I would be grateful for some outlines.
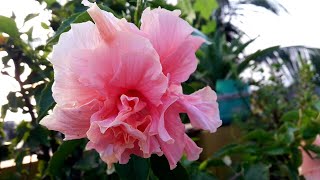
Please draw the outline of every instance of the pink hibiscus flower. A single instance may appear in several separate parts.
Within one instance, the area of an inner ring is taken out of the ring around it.
[[[52,89],[54,98],[57,103],[52,114],[45,117],[40,123],[49,129],[61,132],[65,135],[65,140],[84,138],[89,138],[86,149],[95,149],[110,168],[114,162],[123,164],[128,163],[131,153],[146,158],[154,154],[165,155],[169,162],[171,169],[175,168],[184,152],[190,160],[197,160],[202,150],[185,134],[185,128],[180,119],[179,113],[188,113],[192,126],[213,132],[222,124],[219,115],[216,93],[208,87],[202,89],[190,95],[186,95],[182,93],[181,83],[187,80],[198,64],[194,53],[205,40],[191,35],[193,28],[185,21],[179,18],[180,11],[169,11],[160,8],[152,10],[148,8],[143,12],[141,29],[123,19],[117,19],[111,14],[102,10],[95,4],[83,1],[87,5],[91,7],[87,10],[95,23],[88,22],[71,25],[71,30],[61,35],[59,42],[54,47],[51,61],[54,67],[55,81]]]
[[[320,159],[316,159],[311,157],[303,150],[302,151],[303,159],[302,163],[303,162],[300,168],[301,168],[301,172],[299,173],[304,176],[306,180],[319,180],[320,178]],[[314,142],[314,145],[320,146],[320,137],[319,134]],[[311,153],[311,156],[317,156],[313,153]]]

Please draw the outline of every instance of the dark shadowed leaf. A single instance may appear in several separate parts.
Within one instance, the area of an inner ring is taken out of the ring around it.
[[[23,159],[26,155],[26,151],[22,151],[18,152],[19,153],[15,152],[17,153],[16,156],[15,160],[16,166],[18,172],[21,172],[22,168]]]
[[[80,140],[74,140],[66,141],[61,144],[57,150],[53,155],[49,162],[48,169],[50,175],[53,176],[58,176],[62,173],[61,171],[65,161],[68,157],[68,156],[72,154],[73,151],[81,145],[84,141],[83,139],[78,139]]]
[[[188,174],[184,167],[178,162],[177,166],[175,169],[171,170],[170,169],[168,162],[164,155],[160,157],[156,155],[152,155],[150,159],[151,163],[151,167],[154,174],[156,176],[160,179],[173,180],[183,179],[184,180],[188,180],[189,178]]]
[[[87,171],[91,169],[96,168],[100,165],[97,163],[98,153],[92,150],[90,151],[85,151],[83,154],[83,158],[76,162],[74,166],[73,167],[80,170]]]
[[[132,155],[128,163],[126,164],[115,164],[115,168],[117,173],[122,180],[147,180],[149,176],[150,166],[148,159],[143,158],[133,155]]]
[[[32,129],[31,128],[30,134],[27,140],[26,139],[26,143],[31,149],[35,149],[38,148],[41,144],[43,145],[50,146],[49,140],[48,135],[49,137],[49,133],[48,129],[47,129],[42,126],[39,125]]]
[[[269,170],[270,166],[262,163],[256,163],[258,164],[253,164],[249,165],[249,167],[245,169],[244,174],[244,179],[247,180],[269,180],[270,178]]]
[[[52,90],[51,90],[53,83],[53,81],[50,81],[42,91],[41,94],[39,101],[37,101],[38,120],[41,120],[54,105],[55,104],[54,100],[52,96]]]

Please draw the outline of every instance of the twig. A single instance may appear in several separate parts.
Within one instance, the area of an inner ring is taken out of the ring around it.
[[[24,84],[23,83],[20,77],[21,73],[20,69],[21,57],[21,53],[19,53],[18,58],[13,61],[14,62],[15,72],[15,77],[14,77],[19,84],[21,90],[20,93],[21,93],[23,98],[25,102],[25,105],[28,109],[27,113],[28,112],[30,114],[31,118],[31,121],[32,125],[36,125],[36,120],[35,113],[33,111],[33,106],[30,101],[30,99],[27,94],[26,92],[27,92],[23,87]]]

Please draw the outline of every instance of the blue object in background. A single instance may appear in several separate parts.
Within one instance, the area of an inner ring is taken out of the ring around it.
[[[216,91],[218,96],[218,100],[220,113],[220,117],[223,122],[223,125],[227,125],[231,123],[233,119],[237,117],[238,118],[244,119],[249,115],[250,111],[250,106],[249,89],[248,85],[243,83],[244,82],[228,79],[230,80],[218,80],[216,84]]]

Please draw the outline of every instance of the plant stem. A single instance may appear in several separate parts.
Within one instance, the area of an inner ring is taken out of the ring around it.
[[[31,121],[32,125],[36,125],[36,120],[35,113],[33,111],[33,105],[31,103],[30,99],[27,94],[27,92],[24,88],[23,85],[24,85],[20,77],[21,75],[20,67],[21,59],[21,53],[19,53],[18,58],[13,60],[15,69],[15,77],[14,77],[19,84],[21,90],[20,93],[21,93],[23,98],[25,102],[25,106],[29,109],[28,110],[27,112],[29,113],[31,117]]]
[[[142,11],[142,0],[137,0],[136,10],[134,16],[134,23],[137,25],[135,26],[139,26],[139,21]]]

